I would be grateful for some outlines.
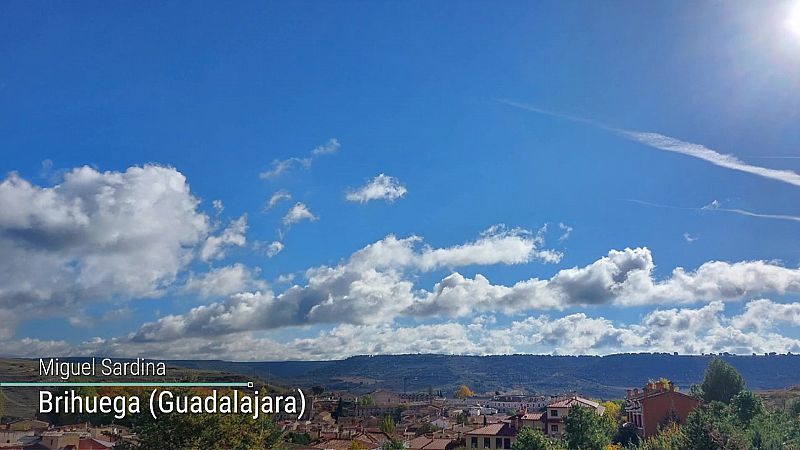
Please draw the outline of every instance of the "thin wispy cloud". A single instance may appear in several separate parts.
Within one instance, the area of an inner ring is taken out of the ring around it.
[[[622,129],[608,126],[592,120],[554,112],[513,101],[500,99],[499,102],[521,109],[590,125],[619,135],[628,139],[656,149],[682,154],[706,161],[717,166],[750,174],[782,182],[796,186],[800,186],[800,174],[789,170],[780,170],[749,164],[730,154],[724,154],[699,144],[684,141],[658,133]]]
[[[569,238],[574,228],[563,223],[559,223],[558,225],[560,230],[562,231],[562,234],[557,241],[562,242]]]
[[[315,156],[336,153],[341,146],[340,142],[335,138],[331,138],[324,144],[319,146],[312,150],[312,155]]]
[[[686,232],[688,233],[684,233],[683,236],[686,242],[691,243],[697,241],[699,238],[695,236],[692,236],[690,233]]]
[[[331,138],[323,144],[312,149],[309,157],[292,157],[281,160],[276,159],[272,163],[272,168],[262,172],[258,175],[262,179],[273,179],[297,167],[305,169],[310,168],[314,160],[320,156],[334,154],[338,151],[341,145],[337,138]]]
[[[625,199],[625,201],[642,205],[647,206],[665,209],[692,211],[723,212],[742,215],[750,217],[777,220],[800,222],[800,216],[787,215],[783,214],[763,214],[736,208],[724,208],[720,202],[716,200],[702,207],[686,207],[662,204],[634,199]]]
[[[264,208],[265,212],[269,211],[282,202],[286,200],[291,200],[292,196],[287,190],[281,189],[273,194],[267,202]]]

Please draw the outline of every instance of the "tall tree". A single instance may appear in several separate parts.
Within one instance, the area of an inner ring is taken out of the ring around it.
[[[608,426],[611,422],[598,415],[593,409],[574,404],[569,410],[565,421],[565,437],[568,450],[602,450],[611,444],[611,439],[615,430],[612,425]]]
[[[382,422],[380,425],[380,430],[388,435],[392,435],[395,430],[395,424],[394,420],[390,415],[385,415]]]
[[[745,388],[745,381],[735,368],[718,357],[715,357],[710,363],[705,373],[704,379],[700,387],[703,399],[708,402],[715,401],[720,401],[724,403],[729,403],[731,399]]]

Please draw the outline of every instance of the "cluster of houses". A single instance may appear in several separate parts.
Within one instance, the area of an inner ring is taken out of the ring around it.
[[[17,419],[0,425],[0,450],[110,450],[120,441],[135,438],[128,428],[116,425],[96,426],[86,423],[58,426],[54,426],[45,421],[34,419]]]
[[[276,417],[294,450],[378,450],[388,441],[402,441],[408,450],[450,450],[461,447],[483,450],[506,450],[511,448],[519,431],[525,427],[535,428],[554,439],[563,438],[565,420],[573,406],[589,409],[600,416],[606,409],[599,403],[572,393],[556,396],[502,395],[461,399],[449,399],[433,394],[400,394],[385,390],[378,390],[366,396],[356,397],[346,392],[314,397],[310,411],[302,418]],[[95,427],[85,424],[56,427],[40,420],[29,419],[14,421],[0,425],[0,450],[109,450],[119,441],[136,439],[127,428],[118,426]],[[627,419],[626,427],[634,428],[641,437],[651,436],[668,420],[682,422],[699,403],[696,399],[680,392],[669,382],[650,382],[642,389],[627,390],[623,411]]]

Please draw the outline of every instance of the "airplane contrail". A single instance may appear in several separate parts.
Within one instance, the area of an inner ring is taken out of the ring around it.
[[[714,201],[708,205],[701,207],[685,207],[661,204],[657,203],[634,199],[624,199],[626,201],[652,207],[677,210],[698,211],[724,212],[759,218],[790,221],[800,222],[800,216],[787,215],[783,214],[768,214],[758,213],[736,208],[723,208],[718,201]]]
[[[724,154],[699,144],[684,141],[658,133],[629,130],[611,127],[589,119],[554,112],[506,99],[496,99],[502,103],[517,108],[533,112],[576,122],[588,124],[607,131],[615,133],[629,140],[635,141],[650,147],[666,151],[682,154],[706,161],[717,166],[783,182],[791,185],[800,187],[800,174],[790,170],[780,170],[749,164],[730,154]]]

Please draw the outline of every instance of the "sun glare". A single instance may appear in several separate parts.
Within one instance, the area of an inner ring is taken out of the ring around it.
[[[791,33],[798,39],[800,39],[800,0],[796,0],[790,5],[786,21],[786,27],[790,33]]]

